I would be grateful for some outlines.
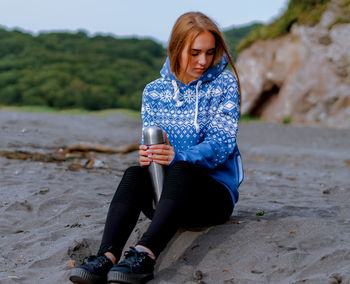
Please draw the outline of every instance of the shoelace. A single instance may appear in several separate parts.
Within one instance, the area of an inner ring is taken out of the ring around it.
[[[123,264],[127,264],[129,267],[140,266],[141,264],[146,258],[148,256],[146,252],[139,252],[135,249],[131,247],[130,250],[125,252],[124,254],[125,258],[123,262]]]
[[[108,259],[105,257],[101,257],[93,255],[84,258],[83,263],[86,264],[89,262],[91,262],[92,265],[97,268],[101,268],[109,263]]]
[[[89,255],[91,256],[86,257],[83,259],[83,263],[86,264],[86,263],[94,261],[97,257],[98,256],[93,255]]]

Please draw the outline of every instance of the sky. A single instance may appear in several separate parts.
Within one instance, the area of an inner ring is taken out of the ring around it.
[[[173,25],[177,18],[182,14],[189,11],[201,11],[213,19],[222,30],[234,26],[241,26],[256,21],[267,23],[279,16],[287,8],[288,0],[179,0],[174,1],[160,0],[33,0],[0,0],[0,26],[11,30],[15,28],[36,34],[40,32],[59,31],[66,31],[75,32],[79,30],[85,30],[89,35],[100,34],[110,34],[114,36],[125,37],[133,36],[144,37],[149,37],[163,43],[167,42]]]

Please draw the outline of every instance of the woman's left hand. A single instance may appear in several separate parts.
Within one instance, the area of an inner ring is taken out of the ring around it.
[[[148,153],[148,157],[154,162],[158,164],[165,165],[169,165],[172,161],[174,159],[175,153],[174,149],[171,145],[167,137],[167,134],[165,133],[166,144],[157,144],[149,146],[148,150],[145,151]]]

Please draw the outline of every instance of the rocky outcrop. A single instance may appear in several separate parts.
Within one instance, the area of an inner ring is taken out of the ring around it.
[[[330,3],[319,24],[312,27],[294,25],[288,35],[272,40],[258,41],[241,53],[237,61],[237,68],[240,75],[242,88],[242,113],[261,117],[266,120],[279,122],[288,121],[312,125],[317,124],[331,127],[350,128],[350,23],[334,24],[342,15],[344,8],[335,0]]]

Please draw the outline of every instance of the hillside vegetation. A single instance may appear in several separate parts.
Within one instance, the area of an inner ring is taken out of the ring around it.
[[[8,31],[0,28],[0,105],[41,105],[59,108],[82,108],[92,110],[111,108],[119,108],[140,109],[141,94],[146,83],[158,77],[165,55],[165,50],[160,44],[148,39],[119,39],[109,36],[100,36],[88,37],[85,32],[71,33],[46,33],[36,36],[18,31]]]
[[[271,39],[276,38],[285,34],[289,32],[293,24],[296,23],[313,26],[319,22],[324,11],[325,11],[330,0],[290,0],[287,8],[285,12],[277,19],[269,25],[263,25],[255,29],[237,45],[236,52],[239,53],[244,49],[248,47],[258,39]]]

